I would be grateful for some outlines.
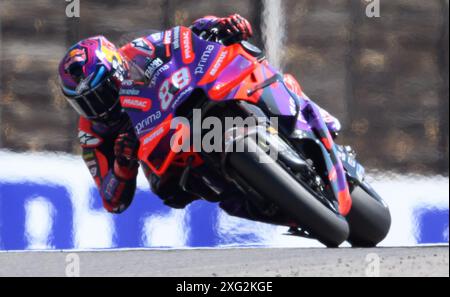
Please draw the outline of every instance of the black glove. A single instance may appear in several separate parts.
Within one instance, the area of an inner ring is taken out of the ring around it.
[[[115,141],[114,148],[114,152],[116,159],[116,161],[120,167],[124,167],[130,169],[137,165],[137,154],[139,147],[139,142],[137,138],[133,132],[126,132],[118,135]]]

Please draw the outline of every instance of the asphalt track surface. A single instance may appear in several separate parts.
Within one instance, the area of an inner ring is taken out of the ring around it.
[[[42,252],[0,252],[0,276],[67,276],[67,271],[71,277],[74,270],[79,272],[80,276],[177,276],[183,277],[190,276],[208,277],[215,276],[223,277],[230,276],[248,277],[253,276],[281,276],[286,277],[311,276],[449,276],[449,246],[427,247],[357,249],[343,248],[339,249],[277,248],[200,249],[186,250],[123,250],[74,252],[70,251]],[[79,261],[79,270],[73,269],[73,264]]]

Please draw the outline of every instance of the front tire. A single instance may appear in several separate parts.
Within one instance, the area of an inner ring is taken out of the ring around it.
[[[347,217],[346,217],[350,227],[350,233],[348,241],[353,247],[374,247],[386,237],[390,229],[391,223],[391,216],[388,207],[378,198],[376,193],[370,194],[368,190],[358,185],[351,193],[352,201],[352,207],[350,212]]]

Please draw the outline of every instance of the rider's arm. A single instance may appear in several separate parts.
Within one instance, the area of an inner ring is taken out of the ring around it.
[[[136,180],[138,169],[138,163],[122,164],[116,156],[115,149],[117,140],[111,139],[104,139],[92,131],[90,122],[82,118],[80,121],[79,132],[79,137],[82,148],[82,156],[90,172],[94,179],[100,194],[104,207],[108,212],[115,213],[120,213],[126,210],[131,203],[133,199],[136,187]]]
[[[206,39],[212,35],[215,35],[216,41],[221,41],[227,44],[231,44],[240,42],[243,40],[248,40],[253,34],[252,28],[249,22],[244,18],[238,14],[234,14],[224,18],[220,18],[215,16],[206,16],[195,21],[191,27],[192,31],[199,36]],[[211,30],[216,28],[216,31]]]

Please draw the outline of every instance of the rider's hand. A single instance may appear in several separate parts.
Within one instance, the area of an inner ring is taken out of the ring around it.
[[[135,135],[129,132],[125,133],[119,134],[115,141],[114,148],[114,152],[116,160],[115,169],[115,173],[119,175],[124,175],[126,169],[134,171],[136,168],[138,163],[137,160],[137,153],[139,146],[139,142]]]
[[[238,42],[249,39],[253,35],[253,31],[251,26],[249,22],[244,18],[238,14],[235,14],[225,18],[222,18],[219,22],[219,27],[218,25],[220,37],[227,43],[233,43]]]

